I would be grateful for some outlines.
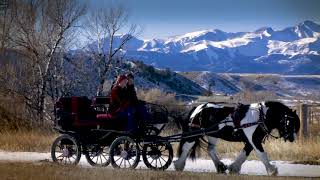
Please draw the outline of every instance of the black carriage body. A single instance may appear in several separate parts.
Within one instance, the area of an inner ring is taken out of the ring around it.
[[[56,104],[56,125],[61,129],[67,131],[75,131],[89,129],[96,129],[97,127],[105,129],[109,129],[120,130],[125,126],[126,120],[116,119],[97,119],[97,114],[102,114],[107,113],[110,101],[109,97],[102,96],[98,96],[91,100],[86,97],[64,97],[60,98]],[[143,123],[152,125],[153,124],[164,124],[168,122],[168,113],[167,109],[163,106],[151,103],[141,102],[139,106],[144,106],[146,112]],[[142,120],[140,115],[136,115],[138,121]],[[137,111],[138,114],[142,112]]]
[[[70,163],[77,164],[80,160],[82,154],[84,154],[88,162],[94,166],[106,166],[111,162],[113,167],[119,168],[114,161],[114,156],[129,154],[123,158],[129,161],[135,157],[134,163],[128,168],[135,168],[139,162],[141,152],[144,162],[148,168],[159,170],[164,170],[170,166],[173,157],[173,153],[171,145],[167,138],[161,138],[159,134],[165,125],[159,129],[153,126],[153,124],[166,124],[168,121],[168,110],[163,106],[155,104],[143,102],[141,101],[136,108],[136,117],[138,121],[138,131],[122,131],[127,120],[115,119],[98,119],[97,114],[107,114],[109,102],[109,97],[96,97],[91,100],[86,97],[62,97],[56,104],[56,128],[62,135],[55,140],[51,149],[51,155],[54,162],[63,163],[69,163],[69,161],[60,161],[59,157],[71,159],[75,157]],[[135,144],[136,149],[129,148],[120,150],[117,146],[127,142],[131,139],[131,144]],[[167,157],[160,166],[151,163],[160,161],[160,156],[162,160]],[[162,157],[162,153],[167,153],[168,155]],[[109,148],[112,153],[108,156]],[[144,115],[138,114],[144,112]],[[104,157],[105,161],[101,161]]]
[[[58,100],[56,104],[56,123],[55,121],[56,130],[63,134],[68,134],[74,137],[80,141],[80,144],[108,144],[114,140],[117,136],[130,133],[124,131],[128,119],[98,119],[96,115],[108,113],[107,112],[110,101],[109,97],[101,96],[100,97],[96,97],[91,100],[86,97],[63,97]],[[144,108],[145,116],[137,115],[136,116],[138,124],[138,131],[134,132],[140,137],[144,137],[145,135],[150,133],[159,134],[165,125],[164,125],[159,129],[152,126],[155,124],[166,124],[168,121],[168,110],[164,106],[140,101],[139,106]],[[137,114],[140,112],[137,109]]]
[[[56,104],[56,126],[60,129],[64,131],[83,131],[100,128],[107,129],[115,129],[120,130],[123,126],[124,122],[118,119],[97,119],[97,114],[106,113],[109,102],[109,97],[97,97],[91,100],[86,97],[62,97]]]

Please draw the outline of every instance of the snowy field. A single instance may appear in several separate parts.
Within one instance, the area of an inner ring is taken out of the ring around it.
[[[278,168],[279,176],[288,176],[311,177],[320,177],[320,165],[312,165],[294,164],[290,164],[290,162],[280,161],[272,161],[272,164],[275,164]],[[25,152],[10,152],[0,151],[0,161],[27,162],[35,162],[51,160],[50,153]],[[212,161],[203,159],[199,159],[195,161],[188,160],[186,166],[185,171],[198,172],[216,172],[215,168]],[[242,167],[241,174],[254,175],[267,175],[266,171],[261,161],[251,160],[245,162]],[[91,167],[86,161],[85,157],[83,155],[79,165],[85,168]],[[137,169],[146,169],[146,167],[142,161],[138,165]],[[222,161],[226,164],[229,164],[233,161],[229,159],[223,159]],[[174,170],[172,163],[168,170]],[[112,168],[111,165],[105,168]]]

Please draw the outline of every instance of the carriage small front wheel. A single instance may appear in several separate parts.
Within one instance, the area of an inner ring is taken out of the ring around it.
[[[64,134],[60,136],[53,142],[53,143],[51,147],[51,155],[53,162],[55,162],[61,164],[71,164],[75,165],[79,163],[81,156],[81,148],[77,140],[73,137],[69,135],[65,134]]]
[[[134,169],[138,164],[140,160],[140,151],[139,147],[135,141],[129,137],[125,136],[123,136],[114,140],[110,147],[110,154],[109,152],[110,157],[110,161],[113,167],[116,168],[121,168]]]
[[[143,147],[142,154],[143,160],[146,166],[151,169],[156,170],[164,170],[168,168],[171,165],[173,157],[173,150],[171,144],[167,142],[158,142],[160,143],[155,143],[145,144]]]
[[[86,151],[84,153],[88,163],[92,166],[103,167],[107,166],[110,164],[109,151],[109,146],[103,145],[90,145],[86,147]]]

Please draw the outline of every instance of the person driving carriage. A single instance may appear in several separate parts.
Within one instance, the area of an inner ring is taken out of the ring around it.
[[[128,101],[130,101],[133,105],[137,105],[138,104],[138,100],[136,92],[134,85],[134,78],[133,74],[129,73],[127,74],[126,75],[127,79],[128,77],[128,81],[126,89],[126,95],[128,99]]]
[[[134,108],[135,112],[135,117],[141,121],[144,122],[148,119],[148,113],[145,104],[145,102],[138,99],[137,97],[136,90],[134,84],[134,78],[133,74],[130,73],[126,74],[126,75],[128,79],[128,84],[126,90],[126,94],[128,98],[128,99],[132,104]]]

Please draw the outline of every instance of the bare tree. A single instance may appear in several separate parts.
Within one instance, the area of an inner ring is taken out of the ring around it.
[[[103,91],[103,87],[106,80],[106,76],[111,67],[113,62],[117,59],[116,57],[119,53],[130,40],[135,36],[139,34],[138,29],[136,24],[130,24],[128,20],[129,16],[128,9],[122,4],[112,4],[104,9],[98,9],[88,14],[86,26],[84,28],[84,32],[89,41],[96,42],[96,43],[89,47],[88,51],[91,55],[91,58],[97,62],[98,68],[99,82],[99,86],[97,89],[97,95],[101,95]],[[116,34],[117,35],[127,28],[126,34],[120,37],[120,42],[115,43]]]
[[[0,1],[0,43],[0,52],[2,52],[3,53],[5,48],[9,46],[9,42],[10,33],[14,32],[13,31],[13,21],[16,14],[15,9],[16,6],[15,1],[11,1],[10,5],[9,2],[10,1],[3,0],[5,1]]]
[[[13,21],[14,27],[14,33],[9,36],[10,43],[12,42],[14,49],[18,51],[24,55],[24,60],[28,65],[29,70],[30,82],[21,93],[24,93],[26,97],[30,100],[33,107],[36,110],[39,120],[43,121],[46,109],[46,102],[45,102],[48,92],[48,86],[51,81],[55,71],[50,71],[50,67],[54,67],[54,63],[65,50],[64,45],[68,36],[73,32],[76,25],[81,16],[85,14],[86,10],[86,6],[75,0],[15,0],[16,7],[15,8],[16,15]]]

